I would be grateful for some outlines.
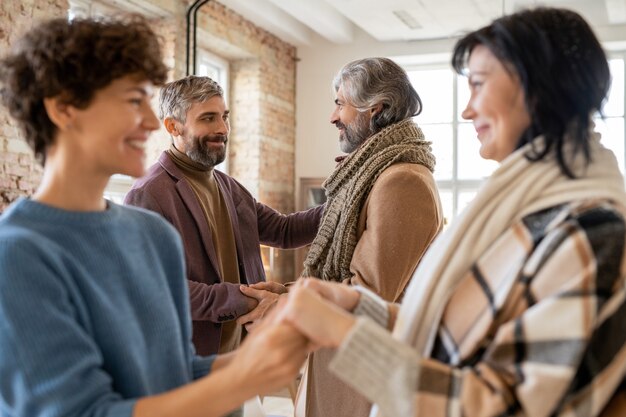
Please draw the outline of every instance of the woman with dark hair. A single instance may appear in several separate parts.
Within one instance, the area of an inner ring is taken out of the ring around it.
[[[191,340],[191,325],[181,240],[175,230],[160,216],[140,209],[117,205],[102,198],[105,187],[112,174],[140,176],[144,173],[145,144],[150,133],[160,125],[150,106],[154,86],[164,84],[167,70],[162,61],[157,38],[143,19],[131,18],[120,20],[51,20],[26,33],[13,52],[0,61],[0,97],[43,166],[43,180],[32,198],[19,199],[0,218],[0,414],[23,417],[82,416],[222,416],[254,395],[278,389],[293,378],[306,357],[306,339],[288,325],[268,323],[228,357],[196,357]]]
[[[385,303],[371,292],[311,279],[300,280],[275,318],[296,326],[317,345],[339,348],[329,368],[373,403],[372,416],[549,416],[556,415],[597,416],[605,412],[626,413],[618,392],[626,371],[626,192],[614,155],[602,146],[590,120],[601,108],[611,80],[605,54],[589,26],[577,13],[560,9],[541,8],[508,15],[458,41],[453,54],[453,67],[468,76],[471,95],[462,117],[472,120],[481,144],[480,156],[501,163],[458,219],[434,242],[415,271],[401,306]]]

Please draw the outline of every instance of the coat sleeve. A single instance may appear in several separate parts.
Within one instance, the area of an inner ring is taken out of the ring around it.
[[[442,216],[438,195],[431,176],[417,169],[415,164],[397,164],[384,171],[374,185],[364,208],[365,226],[355,248],[350,267],[353,276],[344,282],[353,285],[359,285],[369,289],[388,301],[399,301],[414,269],[425,251],[440,230],[442,223]]]
[[[256,202],[256,207],[260,242],[266,245],[276,247],[283,249],[295,249],[310,244],[316,235],[325,206],[321,205],[307,210],[289,214],[282,214],[275,210],[261,203]]]
[[[585,231],[570,223],[543,238],[550,254],[535,264],[536,258],[525,263],[521,270],[539,269],[530,276],[523,276],[519,285],[503,303],[503,308],[515,311],[494,329],[494,333],[469,360],[457,359],[457,366],[422,356],[409,345],[393,338],[390,333],[367,318],[361,317],[341,346],[330,367],[333,372],[377,405],[384,416],[422,416],[443,417],[459,415],[473,416],[524,415],[539,417],[554,415],[567,411],[572,415],[598,415],[622,379],[626,368],[626,344],[622,329],[626,327],[624,273],[619,270],[624,261],[624,223],[611,225],[603,224],[588,225]],[[472,314],[471,299],[456,307]],[[494,256],[506,259],[504,248],[500,253],[490,252]],[[535,298],[530,305],[523,307],[528,298],[519,294]],[[522,287],[527,283],[531,284],[525,293]],[[479,264],[488,262],[487,258],[480,258]],[[510,248],[500,240],[501,247]],[[499,310],[493,314],[505,315]]]
[[[207,321],[218,323],[234,320],[250,311],[250,304],[247,297],[240,292],[238,284],[223,282],[210,283],[201,282],[201,277],[193,278],[194,271],[204,271],[208,275],[209,262],[204,255],[200,256],[192,252],[190,240],[180,231],[191,227],[183,227],[180,223],[180,216],[185,215],[187,209],[180,206],[180,213],[171,213],[160,204],[158,198],[145,188],[131,190],[126,196],[124,202],[126,204],[144,208],[160,214],[177,229],[182,238],[185,251],[185,257],[191,309],[192,321]],[[194,231],[196,240],[199,234]],[[196,247],[201,244],[197,242]]]

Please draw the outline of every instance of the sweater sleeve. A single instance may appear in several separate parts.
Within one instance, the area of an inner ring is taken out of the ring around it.
[[[606,225],[589,218],[586,223],[568,224],[552,232],[523,266],[523,283],[510,293],[521,297],[508,296],[499,315],[506,318],[494,330],[494,335],[485,340],[479,351],[468,357],[450,358],[455,364],[423,357],[410,346],[393,338],[391,334],[368,319],[360,318],[342,344],[330,366],[332,371],[378,406],[383,416],[421,416],[444,417],[454,415],[482,416],[509,415],[550,416],[568,409],[571,414],[597,415],[622,379],[626,363],[626,338],[621,330],[626,324],[626,314],[624,278],[620,268],[624,259],[624,226],[622,222]],[[485,274],[492,270],[487,259],[480,258],[477,263]],[[449,302],[467,313],[468,304],[459,306],[460,299]],[[449,338],[444,342],[459,347],[462,343]],[[532,283],[526,293],[521,286]],[[465,332],[466,340],[474,336],[470,332]],[[491,283],[487,274],[483,279]]]
[[[78,415],[82,416],[115,417],[131,416],[136,400],[125,400],[115,391],[112,379],[104,368],[103,358],[94,342],[78,322],[77,315],[68,290],[62,283],[63,269],[68,267],[61,262],[45,254],[46,248],[23,241],[0,241],[0,317],[0,394],[3,412],[14,416],[44,417]]]
[[[388,327],[390,317],[388,303],[367,288],[356,285],[354,289],[360,293],[359,301],[353,312],[354,315],[359,316],[367,316],[379,325],[385,328]]]
[[[413,271],[425,251],[439,231],[442,221],[436,189],[428,183],[424,173],[415,169],[416,164],[396,164],[385,170],[375,183],[366,204],[366,222],[364,230],[358,241],[354,251],[350,266],[353,276],[343,282],[353,285],[360,285],[369,289],[388,301],[396,301],[400,299]]]

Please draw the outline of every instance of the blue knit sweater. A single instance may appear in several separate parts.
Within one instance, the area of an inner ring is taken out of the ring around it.
[[[195,357],[191,340],[191,324],[181,242],[175,230],[157,215],[143,210],[109,203],[105,212],[73,212],[57,209],[23,198],[12,205],[0,219],[0,415],[15,417],[94,416],[131,416],[136,399],[178,387],[208,373],[213,359]]]

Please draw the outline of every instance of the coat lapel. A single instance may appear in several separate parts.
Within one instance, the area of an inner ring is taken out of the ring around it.
[[[211,234],[208,229],[208,225],[204,214],[197,198],[194,192],[182,173],[178,168],[171,160],[167,153],[164,151],[159,159],[159,162],[165,170],[177,180],[175,187],[182,201],[189,211],[196,224],[198,232],[199,232],[206,250],[207,255],[213,268],[220,279],[220,282],[224,282],[221,276],[214,244]]]

